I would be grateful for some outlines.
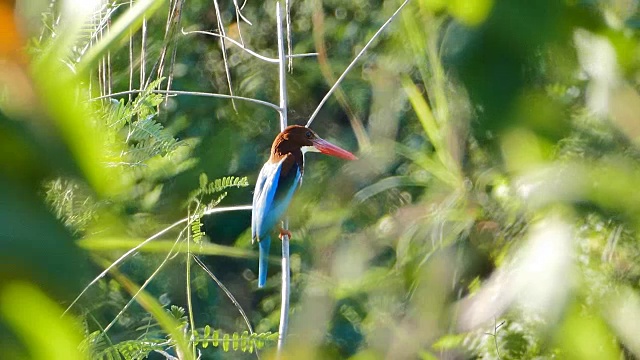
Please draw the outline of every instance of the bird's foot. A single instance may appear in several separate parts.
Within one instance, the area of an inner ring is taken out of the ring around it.
[[[289,230],[281,228],[280,227],[280,232],[278,237],[279,237],[282,241],[284,236],[288,236],[289,240],[290,238],[291,240],[292,234]]]

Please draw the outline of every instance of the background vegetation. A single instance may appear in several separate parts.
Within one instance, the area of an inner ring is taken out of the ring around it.
[[[640,198],[636,190],[640,180],[640,49],[638,1],[630,0],[453,0],[412,0],[374,43],[311,125],[320,135],[356,152],[360,160],[351,163],[309,154],[303,184],[289,212],[292,234],[292,308],[286,355],[295,359],[534,359],[615,359],[640,357]],[[228,207],[251,204],[253,184],[279,126],[277,112],[265,105],[193,94],[169,95],[158,90],[224,93],[278,103],[278,67],[260,61],[227,40],[193,31],[220,31],[265,56],[276,57],[275,1],[146,0],[100,1],[0,1],[0,345],[5,359],[272,358],[279,315],[279,246],[272,246],[273,261],[266,289],[256,289],[257,251],[251,246],[249,210],[225,211]],[[303,124],[355,55],[400,5],[400,1],[354,0],[291,1],[290,18],[292,53],[319,53],[314,57],[294,58],[288,77],[290,123]]]

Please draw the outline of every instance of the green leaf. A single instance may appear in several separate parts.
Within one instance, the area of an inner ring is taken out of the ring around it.
[[[199,182],[200,188],[205,188],[208,182],[208,178],[206,174],[207,173],[201,173],[199,177]]]
[[[57,304],[34,285],[23,282],[4,283],[0,293],[0,318],[4,320],[11,330],[15,332],[27,347],[33,360],[58,359],[79,360],[84,358],[77,350],[82,338],[79,330],[70,318],[61,318],[62,310]],[[43,331],[42,324],[56,331]]]
[[[222,342],[223,347],[223,351],[228,352],[229,350],[230,337],[229,334],[224,334]]]
[[[241,336],[241,348],[243,352],[247,352],[247,351],[249,348],[250,339],[249,341],[249,335],[248,331],[244,331]]]
[[[219,344],[219,330],[214,330],[213,335],[213,340],[212,342],[213,346],[217,347]]]
[[[461,346],[463,341],[465,337],[464,335],[456,334],[448,334],[443,336],[439,339],[432,345],[433,349],[438,350],[447,350],[457,348]]]

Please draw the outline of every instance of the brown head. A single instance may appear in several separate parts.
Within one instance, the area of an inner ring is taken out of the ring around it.
[[[337,157],[349,160],[354,160],[358,158],[351,153],[322,139],[312,130],[306,127],[298,125],[290,125],[285,130],[278,134],[273,143],[271,151],[271,161],[276,162],[290,153],[297,159],[302,159],[302,154],[309,151],[314,152],[318,152]]]

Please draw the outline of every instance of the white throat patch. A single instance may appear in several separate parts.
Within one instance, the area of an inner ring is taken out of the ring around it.
[[[313,146],[302,146],[301,148],[301,152],[304,154],[308,152],[319,152],[319,150]]]

